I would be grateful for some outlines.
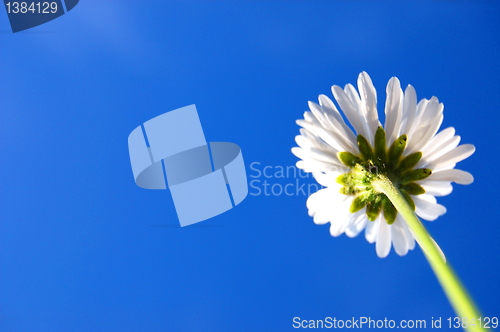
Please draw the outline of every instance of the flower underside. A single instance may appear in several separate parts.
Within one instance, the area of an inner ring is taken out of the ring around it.
[[[406,147],[407,135],[401,135],[387,150],[386,146],[386,135],[384,129],[379,126],[375,134],[374,147],[361,135],[356,136],[360,157],[348,152],[338,152],[338,158],[343,164],[349,167],[350,171],[339,176],[336,181],[343,186],[340,191],[342,194],[355,196],[350,208],[351,213],[357,212],[366,206],[366,216],[371,221],[375,221],[382,211],[388,224],[394,223],[397,215],[397,210],[385,194],[378,192],[372,185],[372,181],[383,175],[388,178],[401,193],[411,207],[415,210],[415,205],[410,195],[419,195],[425,193],[424,189],[415,182],[426,178],[431,175],[432,171],[426,168],[413,169],[421,159],[423,152],[416,152],[404,157],[402,155]]]

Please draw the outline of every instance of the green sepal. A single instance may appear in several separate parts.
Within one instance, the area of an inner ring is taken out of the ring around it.
[[[384,197],[383,201],[383,205],[384,217],[386,221],[389,225],[393,224],[396,218],[398,212],[390,200],[386,197]]]
[[[399,160],[406,147],[407,137],[408,136],[404,134],[394,141],[389,150],[389,167],[393,169],[394,169],[398,166]]]
[[[357,212],[363,208],[364,207],[365,207],[368,202],[369,194],[367,193],[363,193],[354,198],[354,199],[351,204],[350,208],[350,212],[353,213]]]
[[[351,187],[366,187],[369,182],[367,183],[366,175],[365,177],[364,174],[359,174],[355,172],[348,172],[350,173],[345,173],[338,176],[336,180],[336,182],[344,186]]]
[[[382,207],[382,201],[379,195],[375,196],[370,202],[367,203],[366,208],[366,212],[367,216],[370,221],[375,221],[379,215],[381,211]]]
[[[373,152],[371,147],[367,140],[362,135],[358,135],[357,138],[358,147],[365,161],[372,160],[373,156]]]
[[[346,166],[350,167],[354,167],[357,164],[361,163],[363,161],[358,157],[349,152],[338,152],[337,155],[338,159]]]
[[[386,135],[384,129],[380,126],[379,126],[375,134],[375,158],[384,165],[387,161],[386,140]]]
[[[415,205],[413,200],[409,194],[404,190],[400,190],[400,191],[404,198],[410,206],[411,207],[414,212],[415,210]]]
[[[353,196],[351,195],[356,195],[361,192],[361,190],[357,188],[353,187],[349,187],[345,186],[340,189],[340,193],[346,195]]]
[[[344,185],[350,184],[351,182],[352,177],[350,173],[345,173],[340,175],[336,178],[336,182],[339,184]]]
[[[432,174],[432,170],[425,168],[419,168],[421,169],[416,169],[408,171],[405,172],[401,174],[399,181],[402,184],[408,184],[406,183],[422,180],[428,177]]]
[[[408,194],[415,195],[420,195],[425,193],[425,189],[417,183],[412,182],[410,183],[404,184],[400,186],[400,190],[401,189],[405,190]]]
[[[416,152],[414,153],[409,155],[400,161],[399,165],[396,170],[396,173],[401,173],[407,170],[409,170],[413,168],[420,160],[422,156],[422,152]]]

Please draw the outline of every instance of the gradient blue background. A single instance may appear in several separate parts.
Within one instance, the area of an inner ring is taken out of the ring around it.
[[[0,9],[0,331],[292,331],[292,317],[306,319],[368,317],[375,319],[427,319],[455,315],[419,248],[400,258],[392,251],[388,258],[380,260],[363,236],[331,238],[327,226],[316,226],[307,214],[304,196],[249,196],[240,205],[226,213],[192,227],[180,228],[169,191],[143,190],[134,184],[127,149],[127,136],[137,125],[169,110],[196,103],[208,141],[232,141],[241,147],[249,175],[255,175],[248,165],[259,161],[262,166],[292,166],[297,160],[290,152],[299,129],[295,122],[321,92],[331,96],[330,85],[355,83],[359,71],[368,71],[379,93],[379,113],[383,108],[386,81],[397,75],[404,86],[414,84],[419,98],[436,96],[446,105],[443,128],[454,125],[463,142],[476,144],[477,152],[458,166],[476,176],[471,186],[455,185],[452,195],[437,199],[449,209],[447,214],[427,225],[486,316],[500,316],[498,191],[500,63],[500,3],[493,1],[412,1],[264,2],[106,1],[81,1],[70,13],[41,26],[16,34],[11,33],[6,13]],[[267,179],[271,183],[293,183],[296,179]]]

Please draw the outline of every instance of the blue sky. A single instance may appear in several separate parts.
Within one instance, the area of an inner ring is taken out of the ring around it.
[[[169,191],[143,190],[134,184],[127,148],[127,137],[136,126],[164,112],[195,103],[208,141],[232,141],[241,147],[249,176],[257,174],[249,167],[293,166],[297,159],[290,152],[299,129],[295,122],[320,93],[331,95],[330,86],[355,82],[360,71],[368,71],[383,102],[388,78],[398,76],[404,86],[412,83],[419,99],[437,96],[445,105],[443,128],[454,126],[464,142],[475,144],[477,152],[458,166],[474,174],[475,182],[469,186],[455,185],[452,195],[437,199],[449,212],[427,225],[486,317],[500,316],[499,262],[496,168],[500,158],[498,149],[500,49],[500,5],[493,1],[376,1],[262,1],[240,2],[218,1],[81,1],[70,13],[38,27],[12,35],[6,13],[0,9],[0,164],[2,183],[0,206],[0,331],[291,331],[293,317],[305,319],[368,317],[375,319],[426,319],[455,316],[420,249],[400,258],[394,252],[380,260],[363,236],[331,238],[327,226],[316,226],[306,212],[306,195],[249,195],[241,204],[226,213],[191,227],[180,228]],[[296,178],[269,178],[270,183],[283,185],[296,182]],[[315,183],[309,178],[300,183]]]

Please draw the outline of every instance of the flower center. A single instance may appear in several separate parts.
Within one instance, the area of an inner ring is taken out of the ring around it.
[[[382,211],[388,224],[392,224],[396,218],[398,212],[386,195],[375,190],[372,185],[372,181],[380,175],[385,175],[401,193],[411,207],[415,210],[415,205],[410,195],[419,195],[425,193],[424,189],[415,182],[426,178],[431,175],[432,171],[426,168],[413,169],[422,157],[422,152],[416,152],[404,157],[402,155],[406,147],[407,135],[402,135],[386,150],[386,135],[384,129],[379,126],[375,134],[374,145],[373,148],[362,135],[358,135],[357,139],[360,155],[357,156],[349,152],[338,152],[338,158],[343,164],[349,167],[350,171],[339,176],[336,181],[344,186],[339,190],[342,194],[355,196],[350,208],[351,213],[357,212],[366,206],[366,213],[369,221],[375,221]]]

